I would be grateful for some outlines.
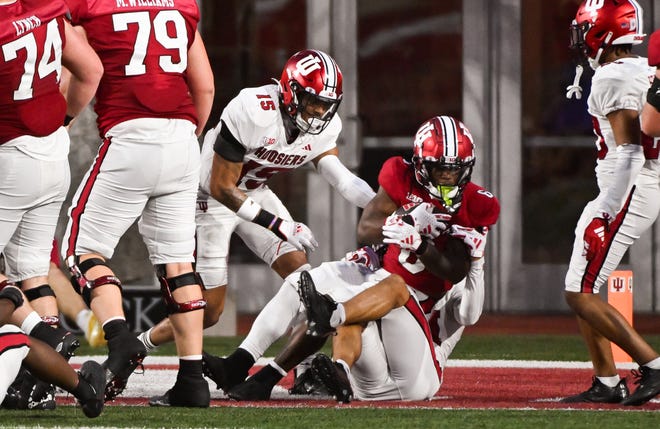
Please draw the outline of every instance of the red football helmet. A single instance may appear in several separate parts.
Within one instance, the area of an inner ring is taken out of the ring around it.
[[[468,129],[461,121],[449,116],[437,116],[422,123],[415,136],[412,161],[414,166],[416,181],[425,187],[432,197],[439,199],[443,206],[451,213],[455,212],[460,206],[464,187],[470,180],[475,158],[473,139]],[[453,185],[447,186],[434,183],[432,172],[434,168],[447,169],[458,171],[458,181]]]
[[[604,49],[612,45],[629,44],[642,44],[645,36],[642,32],[643,28],[643,10],[635,0],[586,0],[581,4],[570,28],[571,32],[571,42],[570,47],[581,51],[587,58],[591,67],[595,70],[600,64],[600,58]]]
[[[279,83],[281,103],[287,113],[302,132],[313,134],[319,134],[329,123],[335,114],[342,99],[342,74],[334,59],[325,53],[317,50],[303,50],[293,55],[286,63]],[[304,111],[308,119],[303,118]]]

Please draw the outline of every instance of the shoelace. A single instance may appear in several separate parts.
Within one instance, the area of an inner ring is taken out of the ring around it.
[[[639,371],[634,369],[630,370],[633,377],[633,384],[640,385],[642,381],[644,375],[644,371],[640,368],[640,370]]]

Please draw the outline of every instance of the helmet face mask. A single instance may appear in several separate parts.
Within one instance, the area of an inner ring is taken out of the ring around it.
[[[475,161],[473,140],[469,131],[463,123],[454,118],[447,116],[439,116],[426,121],[418,130],[415,137],[412,161],[417,182],[425,188],[432,197],[438,199],[446,210],[450,213],[454,213],[461,205],[463,189],[470,180]]]
[[[594,70],[599,67],[604,50],[613,45],[641,44],[646,36],[642,33],[643,25],[643,11],[635,0],[586,0],[580,6],[570,28],[570,48],[578,51],[588,60],[589,64]]]
[[[336,113],[343,96],[342,87],[343,76],[336,63],[329,55],[317,50],[304,50],[293,55],[286,63],[279,83],[281,102],[285,111],[302,133],[318,134],[326,128]]]

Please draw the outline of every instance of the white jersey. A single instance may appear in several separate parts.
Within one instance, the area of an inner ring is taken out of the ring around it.
[[[601,286],[606,283],[611,273],[616,269],[627,250],[654,222],[660,210],[660,161],[658,161],[658,141],[642,134],[641,142],[643,146],[646,160],[635,180],[635,186],[621,203],[621,208],[610,226],[610,233],[606,238],[605,250],[588,262],[584,256],[584,231],[594,217],[600,216],[601,201],[606,197],[606,189],[617,179],[618,173],[615,169],[616,161],[616,144],[611,126],[606,116],[610,113],[623,109],[630,109],[641,113],[647,91],[655,73],[655,68],[647,66],[647,58],[623,58],[599,67],[592,78],[592,87],[588,102],[588,110],[594,119],[594,132],[598,136],[597,145],[599,151],[596,175],[600,192],[597,198],[586,205],[576,226],[575,237],[571,259],[565,280],[565,290],[571,292],[598,293]]]
[[[616,143],[607,115],[615,111],[625,109],[636,111],[640,113],[644,104],[647,91],[655,73],[655,67],[649,67],[646,58],[642,57],[622,58],[616,61],[602,65],[596,70],[592,80],[591,92],[588,99],[588,112],[592,115],[594,124],[594,131],[597,136],[598,164],[596,170],[600,187],[607,186],[613,175],[616,162]]]
[[[278,172],[294,169],[306,164],[321,154],[336,147],[336,141],[342,129],[341,119],[336,114],[328,126],[319,135],[300,134],[292,144],[287,143],[283,119],[280,109],[277,85],[272,84],[260,87],[243,89],[223,110],[221,118],[231,133],[246,149],[243,168],[238,186],[243,191],[253,190],[264,186],[267,180]],[[200,197],[209,196],[209,183],[214,151],[213,147],[220,129],[220,123],[214,128],[208,131],[204,139],[202,150],[202,164],[200,182]]]

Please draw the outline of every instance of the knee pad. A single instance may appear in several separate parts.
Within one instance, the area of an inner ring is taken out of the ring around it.
[[[181,287],[193,285],[199,285],[203,291],[204,287],[201,277],[195,272],[186,273],[175,277],[167,278],[166,275],[165,265],[161,264],[156,267],[156,273],[160,284],[162,297],[166,306],[167,310],[169,314],[178,313],[184,313],[197,310],[204,309],[207,304],[204,298],[181,303],[177,302],[172,295],[173,291]]]
[[[93,258],[80,262],[78,256],[69,256],[66,261],[71,275],[70,279],[72,286],[77,293],[81,295],[89,307],[91,300],[91,290],[100,286],[108,284],[112,284],[118,287],[121,292],[122,288],[120,280],[115,275],[102,276],[96,279],[92,280],[87,279],[85,275],[88,270],[95,266],[99,265],[108,267],[107,263],[103,260],[99,258]]]
[[[53,290],[48,284],[44,284],[32,289],[22,291],[29,301],[33,301],[42,297],[50,296],[54,297],[56,296]]]

